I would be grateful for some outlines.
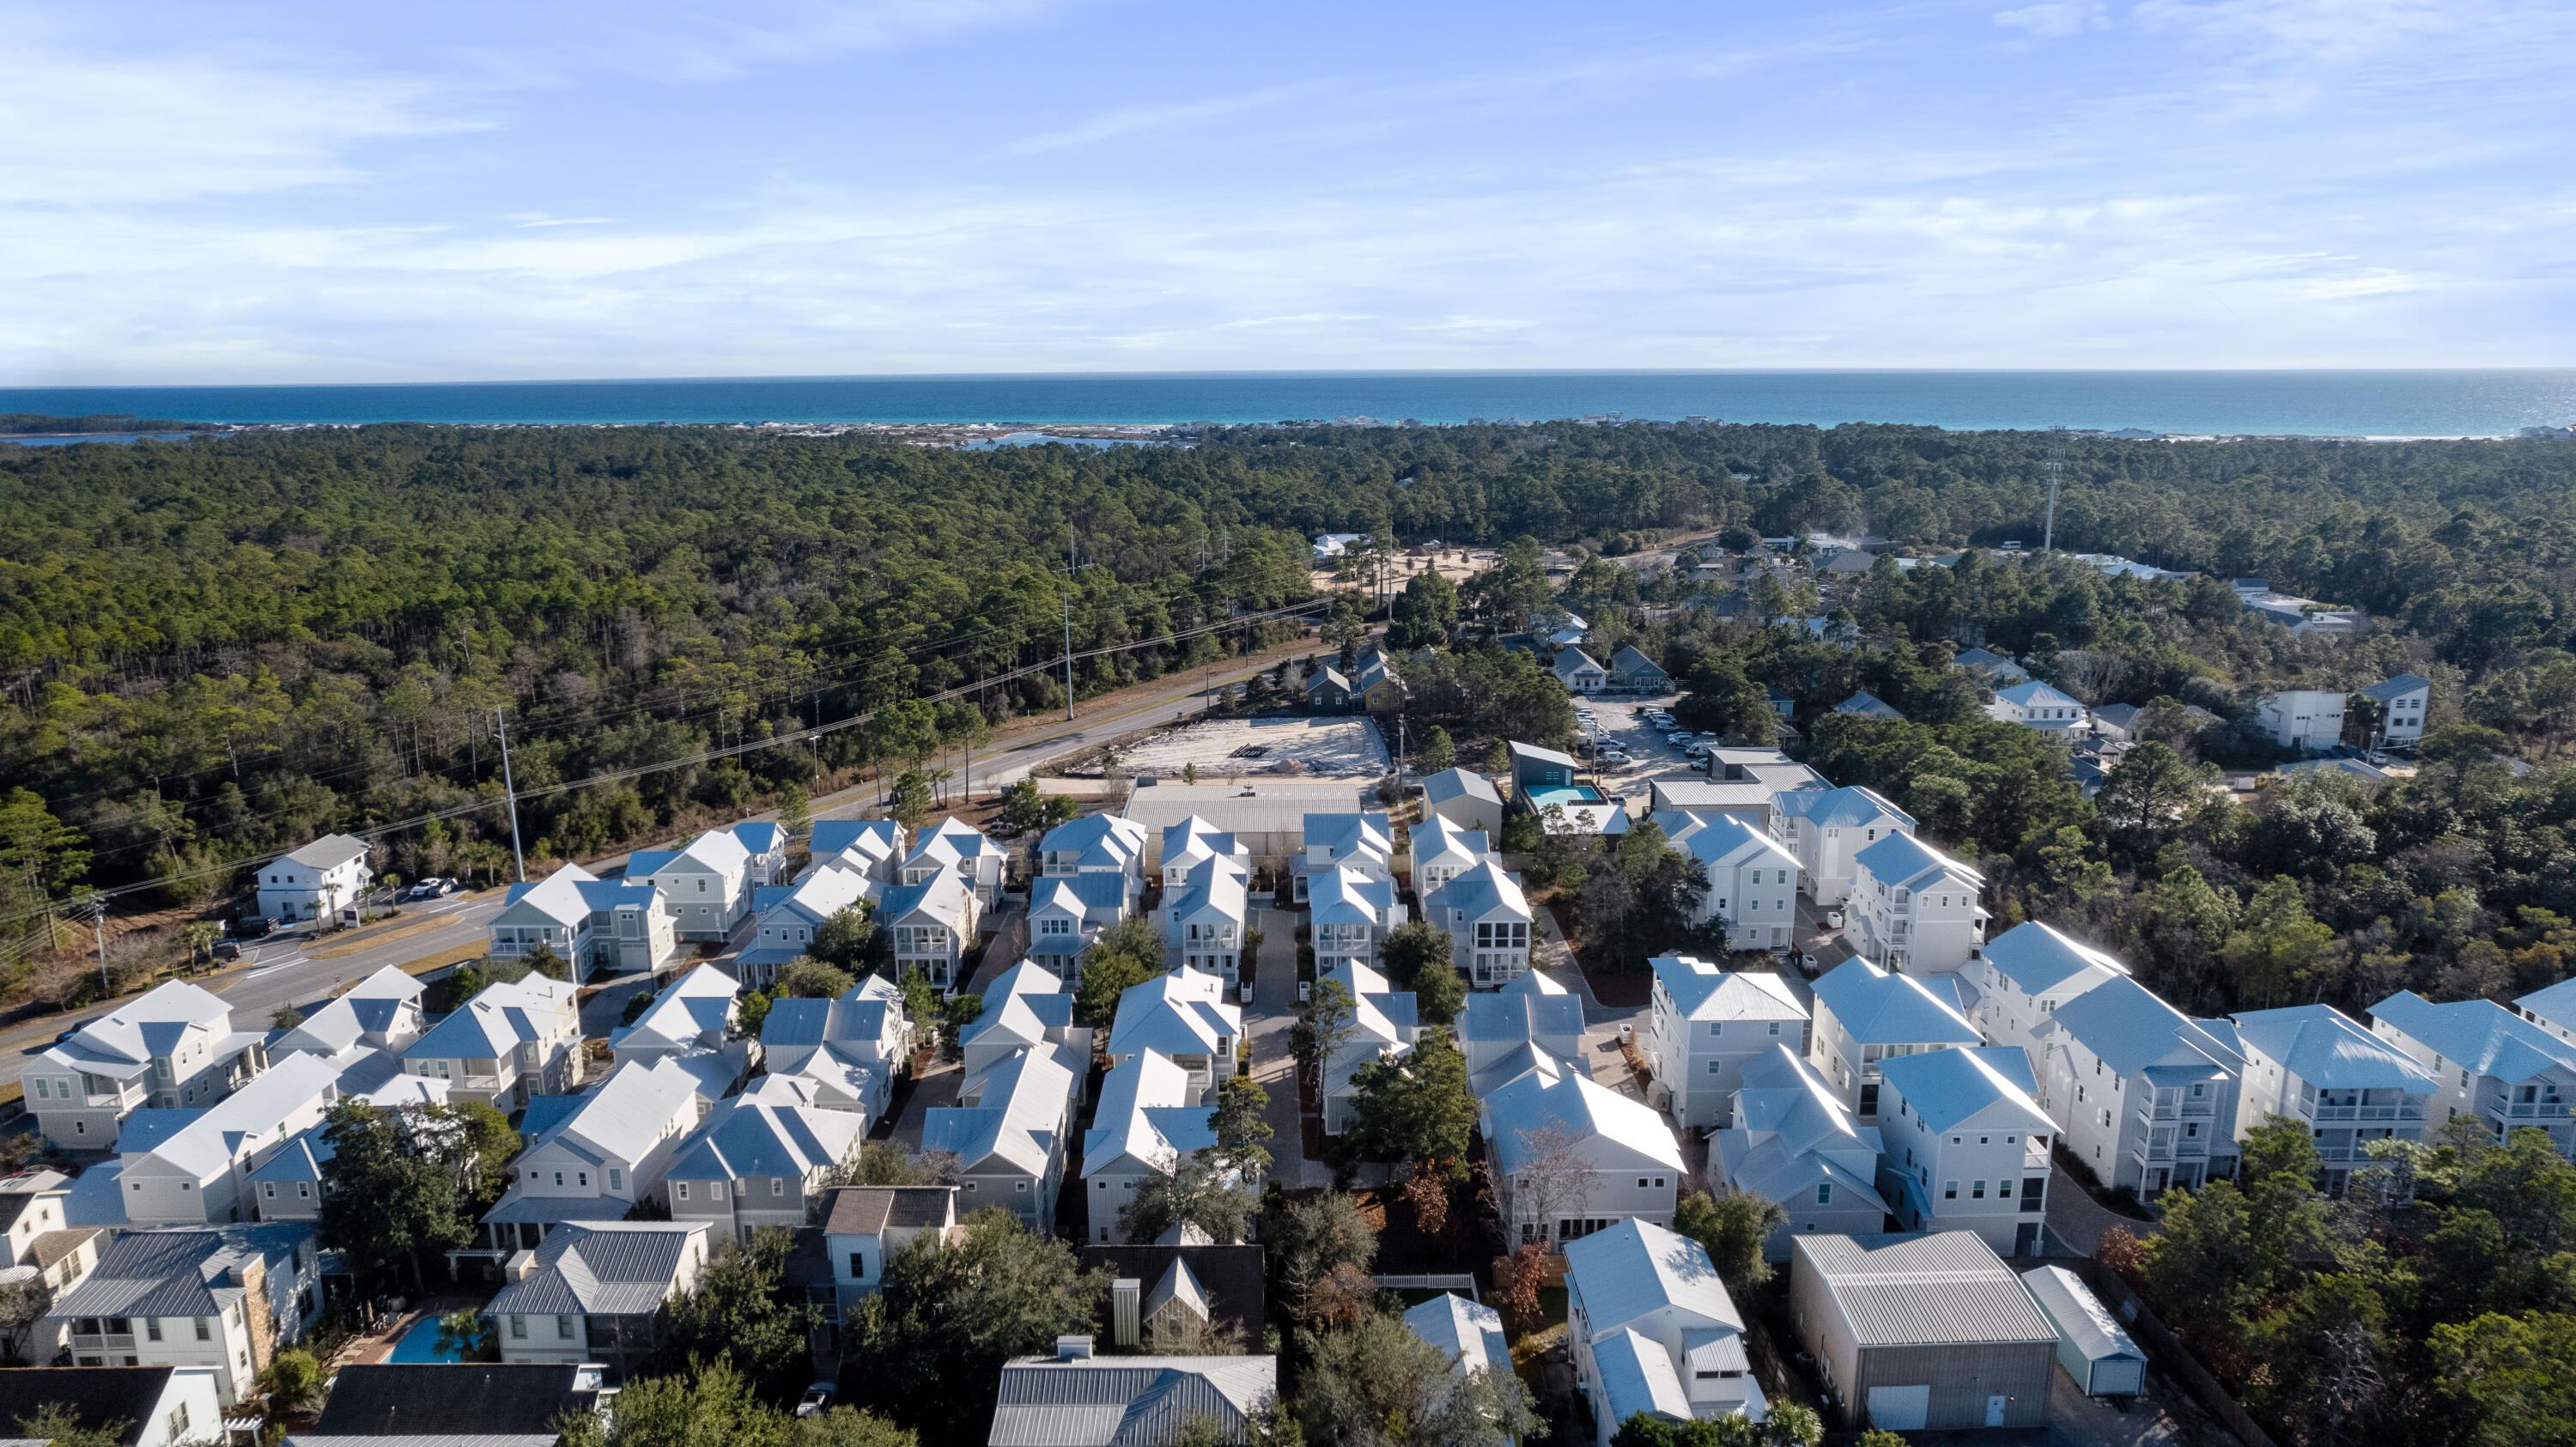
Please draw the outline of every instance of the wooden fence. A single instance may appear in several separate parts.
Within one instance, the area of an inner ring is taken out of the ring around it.
[[[2137,1340],[2167,1370],[2184,1383],[2199,1401],[2247,1447],[2276,1447],[2272,1440],[2222,1385],[2174,1335],[2117,1274],[2092,1257],[2045,1259],[2045,1264],[2064,1266],[2083,1278]]]

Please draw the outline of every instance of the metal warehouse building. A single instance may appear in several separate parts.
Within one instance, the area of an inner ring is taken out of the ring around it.
[[[1791,1308],[1800,1336],[1817,1361],[1846,1426],[1907,1431],[2044,1426],[2060,1334],[1993,1249],[1971,1231],[1921,1235],[1800,1236],[1792,1239]]]

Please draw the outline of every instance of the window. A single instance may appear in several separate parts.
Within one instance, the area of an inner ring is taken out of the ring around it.
[[[209,1319],[200,1317],[193,1319],[194,1336],[197,1341],[206,1341],[211,1340],[211,1323]]]
[[[618,1190],[623,1189],[623,1173],[621,1168],[611,1167],[607,1169],[607,1184],[610,1190]]]
[[[161,1341],[163,1337],[160,1321],[156,1318],[146,1318],[145,1323],[147,1339],[156,1342]]]
[[[588,1183],[587,1172],[577,1172],[577,1184],[583,1187],[587,1187]]]
[[[1716,1059],[1712,1059],[1707,1062],[1708,1066],[1708,1075],[1717,1076],[1722,1074],[1723,1061]]]
[[[688,1183],[680,1182],[675,1184],[677,1200],[688,1201],[690,1197],[690,1188]]]
[[[1984,1199],[1986,1195],[1986,1181],[1981,1178],[1972,1182],[1972,1199]]]
[[[1830,1182],[1820,1182],[1816,1189],[1816,1202],[1821,1205],[1830,1204],[1832,1197],[1832,1186]]]
[[[773,1177],[772,1182],[772,1197],[779,1197],[784,1195],[784,1178]]]
[[[1768,1035],[1775,1037],[1781,1033],[1781,1026],[1780,1022],[1774,1021],[1768,1024]]]
[[[574,1334],[573,1326],[574,1317],[567,1315],[557,1315],[556,1320],[558,1338],[562,1340],[571,1340]]]
[[[1722,1036],[1722,1022],[1710,1022],[1707,1033],[1713,1038]]]
[[[1947,1180],[1944,1187],[1944,1199],[1957,1199],[1959,1183],[1955,1180]]]
[[[855,1277],[863,1277],[867,1275],[864,1252],[854,1251],[848,1254],[848,1275]]]
[[[724,1199],[724,1188],[721,1182],[710,1182],[708,1188],[710,1201]]]
[[[1646,1189],[1649,1185],[1649,1178],[1643,1177],[1637,1178],[1637,1185],[1639,1189]]]

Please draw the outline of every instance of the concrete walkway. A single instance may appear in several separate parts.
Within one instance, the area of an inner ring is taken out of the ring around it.
[[[2142,1240],[2157,1232],[2157,1223],[2132,1219],[2100,1205],[2060,1166],[2053,1164],[2045,1217],[2047,1228],[2070,1248],[2086,1256],[2094,1254],[2103,1233],[2113,1226],[2123,1227]]]
[[[1291,1033],[1297,1008],[1297,928],[1304,915],[1256,905],[1251,923],[1264,934],[1253,999],[1245,1014],[1253,1078],[1270,1095],[1266,1118],[1274,1130],[1272,1178],[1287,1190],[1330,1186],[1333,1174],[1325,1164],[1305,1159]]]

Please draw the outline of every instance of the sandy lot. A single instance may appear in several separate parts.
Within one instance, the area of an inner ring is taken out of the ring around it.
[[[1379,777],[1390,768],[1389,753],[1374,721],[1355,717],[1287,717],[1243,720],[1216,720],[1163,731],[1132,745],[1120,755],[1120,766],[1131,773],[1176,778],[1185,765],[1195,764],[1202,781],[1285,773],[1324,777]]]

